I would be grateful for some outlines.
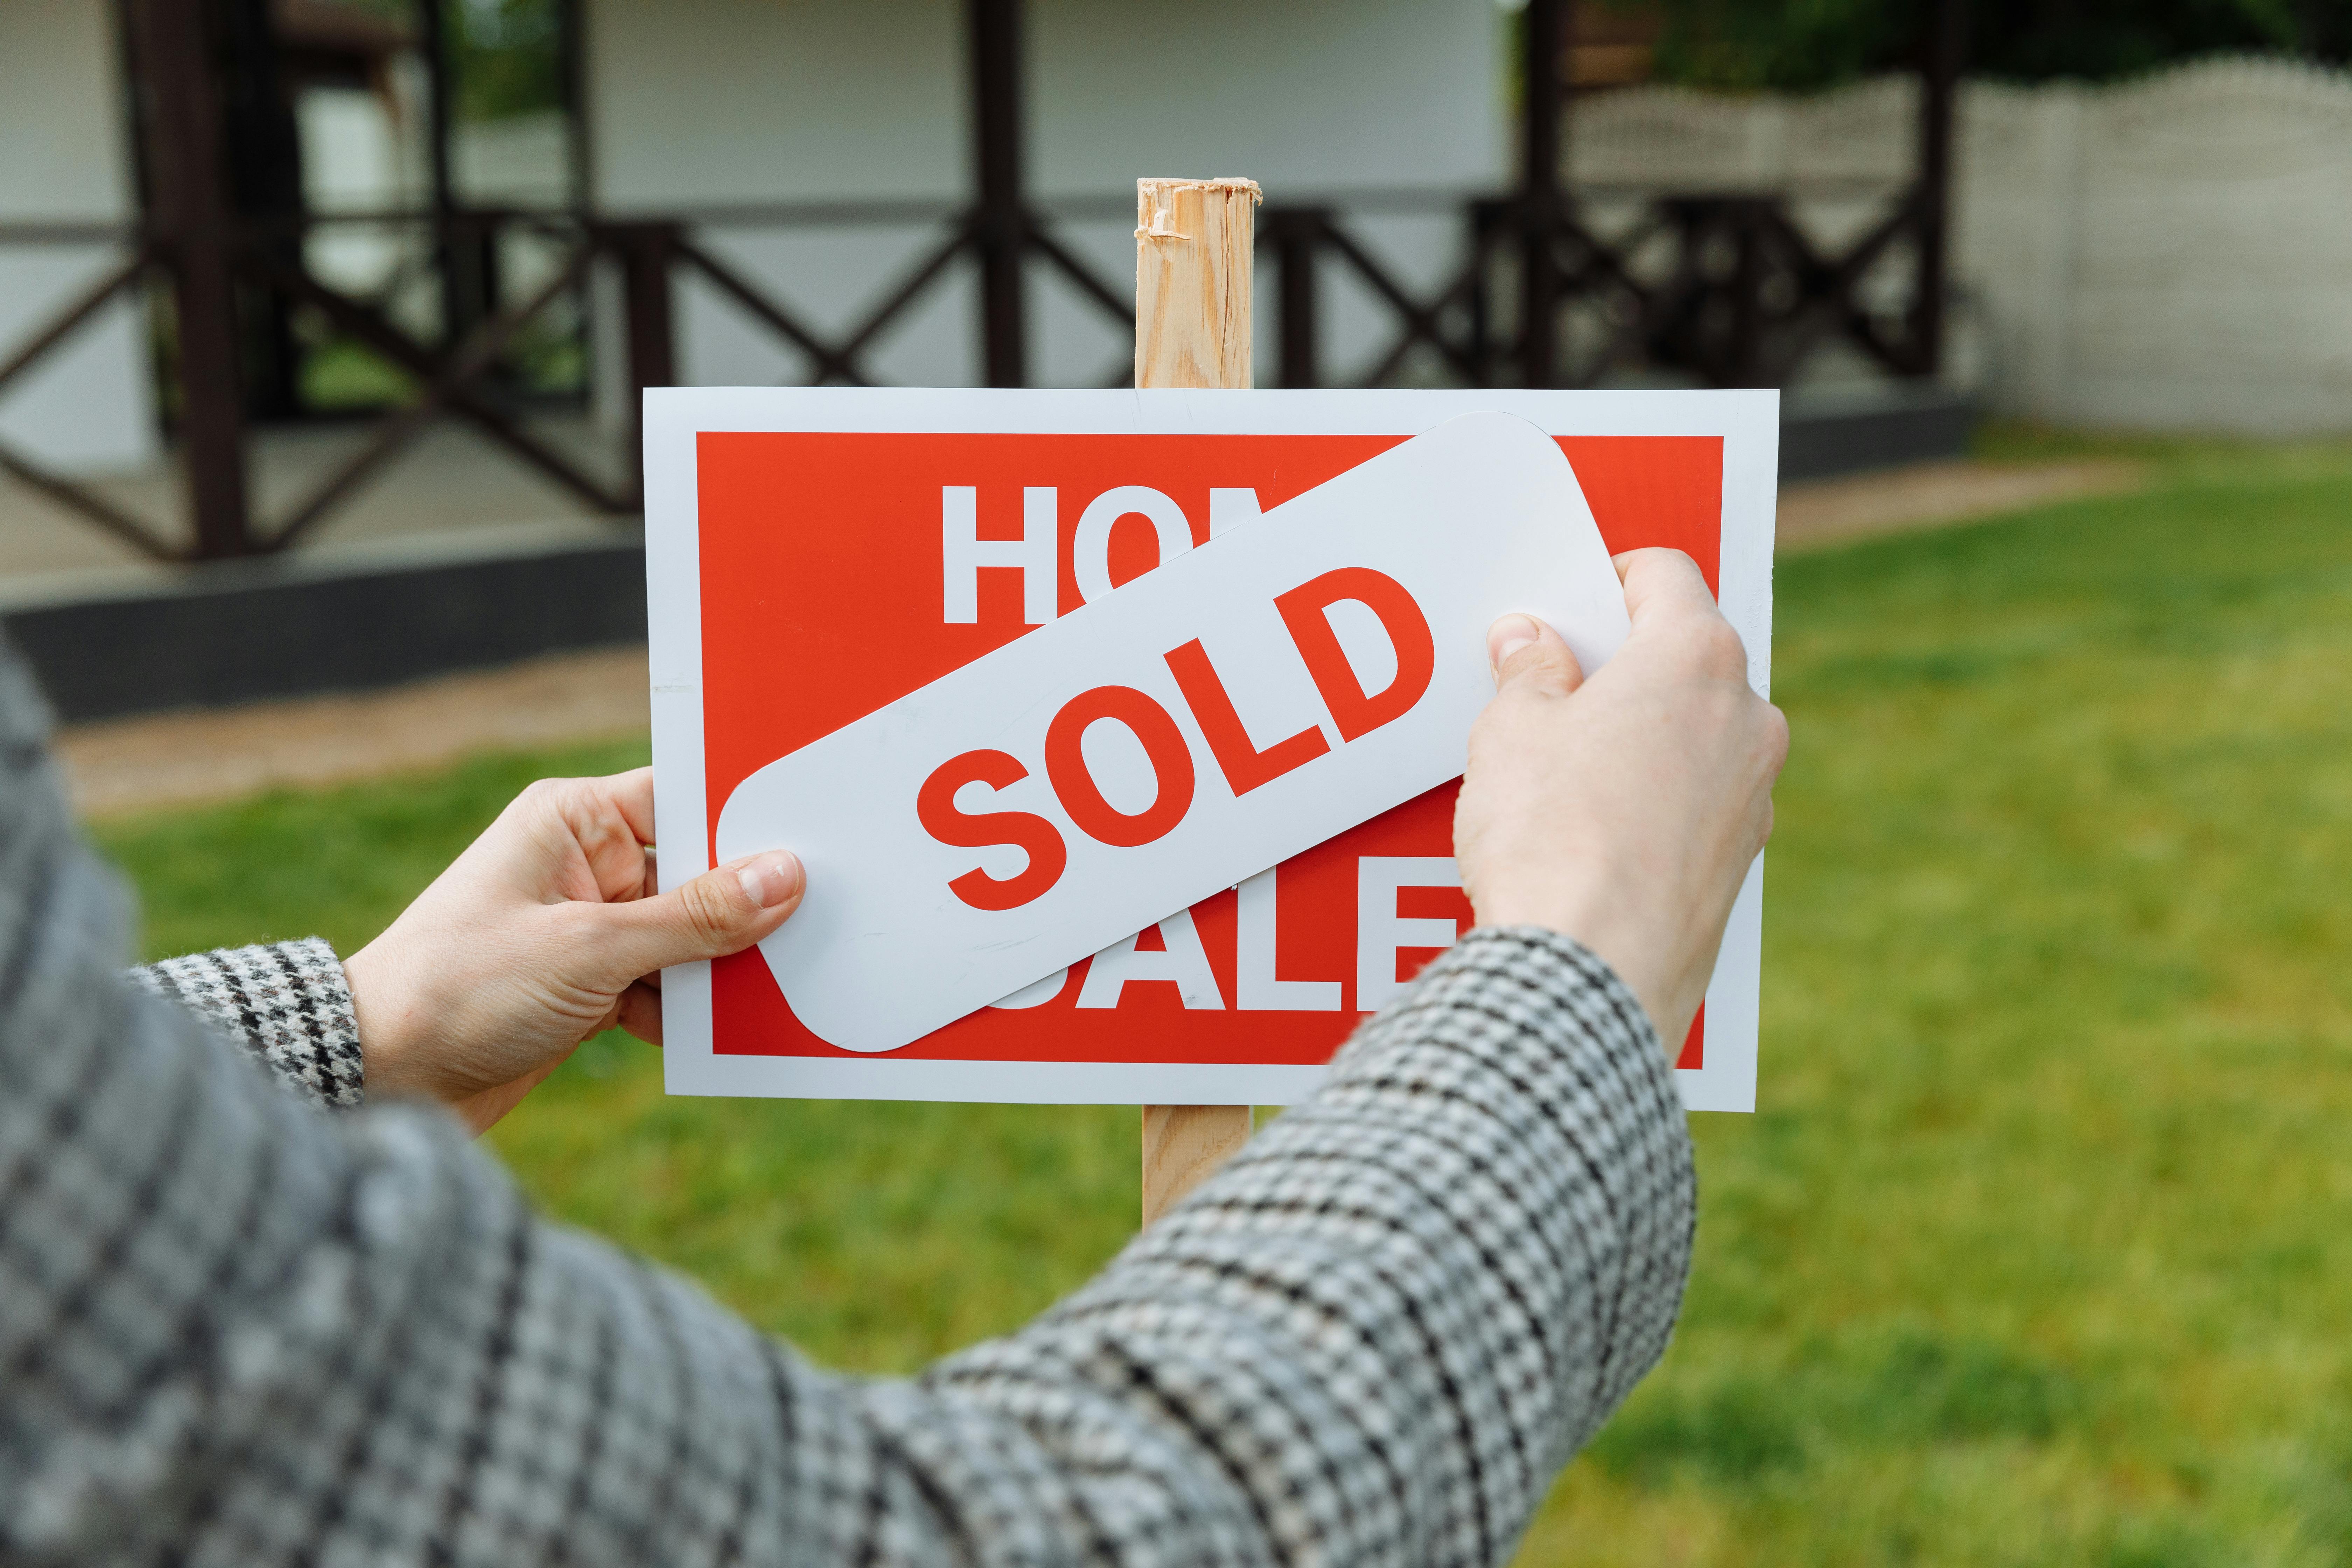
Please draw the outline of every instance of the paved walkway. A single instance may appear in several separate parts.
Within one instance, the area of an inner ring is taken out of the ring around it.
[[[1940,462],[1786,486],[1780,495],[1777,523],[1777,550],[1785,553],[1868,536],[1969,521],[2071,498],[2129,490],[2145,481],[2140,466],[2124,459],[2100,458],[2013,466],[1966,461]]]
[[[91,817],[233,798],[276,786],[316,786],[435,765],[477,751],[521,749],[643,733],[650,725],[646,654],[635,647],[545,658],[496,671],[445,677],[380,691],[116,720],[68,727],[58,739],[78,810]]]
[[[59,738],[79,806],[87,816],[109,816],[235,797],[268,787],[316,785],[435,765],[476,751],[533,747],[644,731],[648,722],[645,652],[633,648],[551,658],[497,671],[442,678],[384,691],[115,721],[74,727]],[[1780,500],[1779,539],[1783,554],[1872,534],[1937,526],[2070,497],[2122,490],[2140,482],[2130,464],[2103,460],[2011,467],[1958,462],[1790,486]]]

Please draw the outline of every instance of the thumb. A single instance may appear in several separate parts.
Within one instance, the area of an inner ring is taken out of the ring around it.
[[[1488,630],[1487,647],[1498,693],[1518,685],[1542,695],[1567,696],[1582,684],[1582,672],[1576,656],[1554,628],[1534,616],[1513,613],[1498,619]]]
[[[725,956],[744,950],[776,930],[798,908],[805,890],[805,873],[798,858],[789,852],[776,851],[732,861],[658,896],[599,907],[598,912],[609,933],[606,955],[625,982],[672,965]]]

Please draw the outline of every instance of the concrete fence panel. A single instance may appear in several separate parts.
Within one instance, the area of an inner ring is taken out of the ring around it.
[[[1986,339],[1987,395],[2005,411],[2059,422],[2153,429],[2207,429],[2285,435],[2352,430],[2352,75],[2287,60],[2221,57],[2113,86],[1969,84],[1962,98],[1954,271]],[[1809,99],[1710,97],[1677,89],[1643,89],[1605,96],[1580,107],[1570,131],[1575,177],[1602,187],[1789,190],[1801,221],[1828,241],[1853,233],[1908,176],[1916,132],[1916,85],[1896,77]]]

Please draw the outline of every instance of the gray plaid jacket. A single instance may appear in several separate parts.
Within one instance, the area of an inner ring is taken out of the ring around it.
[[[1474,932],[1344,1048],[1325,1091],[1290,1112],[1087,1285],[1025,1328],[898,1382],[828,1376],[725,1312],[688,1283],[531,1215],[498,1168],[436,1112],[395,1105],[358,1109],[361,1062],[340,968],[322,943],[300,943],[175,961],[122,983],[123,900],[72,832],[43,752],[40,710],[19,665],[0,651],[0,1562],[182,1563],[1492,1563],[1507,1557],[1553,1475],[1661,1354],[1678,1305],[1693,1239],[1694,1172],[1670,1070],[1635,1001],[1604,966],[1572,942],[1530,930]]]

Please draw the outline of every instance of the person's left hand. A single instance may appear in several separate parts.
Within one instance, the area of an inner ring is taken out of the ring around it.
[[[602,778],[540,781],[526,790],[387,930],[343,963],[353,1001],[368,1093],[426,1095],[451,1107],[478,1133],[499,1121],[588,1037],[616,1025],[654,1044],[661,1043],[659,969],[739,952],[772,933],[799,906],[805,885],[801,863],[786,851],[754,856],[719,868],[663,895],[655,890],[651,769]]]

